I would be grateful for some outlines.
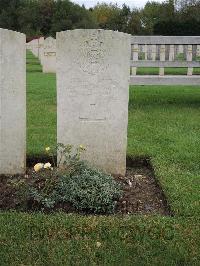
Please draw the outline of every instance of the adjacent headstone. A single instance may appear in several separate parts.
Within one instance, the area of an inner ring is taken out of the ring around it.
[[[33,54],[33,40],[28,43],[30,49],[29,49]]]
[[[39,40],[37,39],[35,39],[31,41],[31,45],[32,49],[31,50],[35,57],[39,58]]]
[[[99,30],[75,30],[57,33],[57,87],[58,93],[57,97],[58,101],[57,110],[57,139],[59,143],[70,144],[77,146],[81,144],[85,145],[87,150],[83,155],[83,159],[87,160],[90,164],[108,173],[120,175],[124,175],[126,170],[126,157],[127,135],[128,113],[129,86],[130,68],[131,44],[131,39],[130,35],[118,32]]]
[[[31,42],[27,42],[29,43],[26,43],[26,48],[27,50],[31,50]]]
[[[44,54],[42,64],[43,68],[43,72],[46,73],[56,73],[56,40],[54,38],[50,37],[49,37],[44,40]]]
[[[24,34],[19,33],[3,29],[0,29],[0,174],[16,174],[23,173],[25,169],[26,139],[26,58],[25,60],[26,52],[26,39]]]
[[[38,41],[39,43],[39,59],[42,66],[43,64],[44,50],[44,37],[40,37]]]

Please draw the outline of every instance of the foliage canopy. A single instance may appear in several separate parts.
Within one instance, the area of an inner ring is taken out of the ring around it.
[[[115,4],[105,4],[107,3],[97,4],[94,8],[87,9],[83,6],[73,3],[69,0],[0,0],[0,27],[18,31],[25,33],[27,37],[31,39],[37,36],[55,36],[56,32],[64,30],[70,30],[78,28],[98,28],[122,31],[134,35],[200,35],[200,0],[167,0],[161,3],[154,1],[148,1],[143,9],[134,8],[132,9],[125,4],[121,7]]]

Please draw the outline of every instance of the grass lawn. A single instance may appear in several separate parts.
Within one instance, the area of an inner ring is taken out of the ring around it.
[[[56,79],[55,74],[43,74],[41,66],[36,58],[33,57],[29,52],[27,55],[27,113],[27,151],[28,155],[40,154],[44,152],[44,148],[47,146],[55,145],[56,141]]]
[[[163,188],[174,213],[174,217],[162,217],[157,215],[145,216],[139,216],[133,215],[121,217],[115,216],[106,217],[70,215],[62,213],[47,215],[40,213],[25,214],[13,212],[2,212],[0,218],[0,265],[200,265],[200,234],[199,219],[200,215],[199,200],[200,170],[200,87],[180,86],[135,86],[130,88],[128,139],[128,155],[133,157],[138,156],[145,156],[150,157],[157,177]],[[42,74],[39,62],[28,53],[27,78],[27,92],[28,139],[27,143],[28,155],[35,155],[44,153],[44,146],[56,144],[56,105],[55,74]]]
[[[158,75],[159,73],[159,68],[153,67],[151,68],[137,68],[137,75]],[[165,75],[187,75],[187,68],[165,68]],[[200,75],[200,68],[193,68],[193,75]]]

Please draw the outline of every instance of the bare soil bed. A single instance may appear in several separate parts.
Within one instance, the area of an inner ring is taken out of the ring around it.
[[[155,177],[154,172],[149,160],[144,158],[144,159],[139,158],[134,160],[129,159],[127,162],[127,172],[125,178],[118,177],[117,180],[123,184],[124,195],[122,199],[120,199],[117,205],[117,212],[123,213],[134,214],[153,214],[168,215],[172,215],[169,205],[162,189]]]
[[[125,177],[114,177],[116,181],[121,183],[123,188],[123,197],[119,199],[115,213],[122,214],[153,214],[168,215],[172,215],[171,211],[161,187],[155,177],[154,172],[148,160],[139,158],[139,159],[132,160],[128,159],[127,162],[127,172]],[[24,176],[6,176],[0,175],[0,210],[18,209],[19,203],[15,195],[16,189],[11,186],[10,182],[13,178],[17,179],[24,178]],[[70,204],[61,204],[54,207],[53,211],[59,211],[61,210],[68,213],[75,212],[79,212],[70,205]],[[34,202],[30,202],[27,204],[28,208],[26,211],[35,211],[40,210],[40,206],[34,205]],[[31,173],[33,172],[32,168],[28,168],[27,173],[27,179],[32,179]],[[30,161],[32,162],[28,161],[29,165],[33,163],[34,159]],[[47,209],[43,211],[49,212]]]

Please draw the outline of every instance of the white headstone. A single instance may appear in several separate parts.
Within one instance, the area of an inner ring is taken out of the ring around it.
[[[26,39],[24,34],[19,33],[3,29],[0,29],[0,174],[14,174],[23,173],[25,169],[26,141]]]
[[[57,98],[58,103],[57,110],[58,114],[57,123],[57,137],[58,143],[71,144],[77,146],[81,144],[85,145],[87,150],[83,155],[83,159],[87,160],[90,164],[106,172],[119,175],[124,175],[126,170],[126,158],[127,136],[129,87],[131,46],[131,39],[130,35],[118,32],[99,30],[75,30],[57,33],[57,89],[58,93]]]
[[[38,41],[39,43],[39,58],[41,65],[43,64],[44,50],[44,37],[40,37]]]
[[[44,54],[42,66],[43,66],[43,72],[46,73],[56,73],[56,40],[54,39],[55,38],[49,37],[44,40]]]
[[[29,42],[29,46],[32,53],[33,53],[33,40]]]
[[[29,44],[30,50],[33,54],[33,40],[32,40],[27,44]]]
[[[39,40],[37,39],[35,39],[31,41],[31,45],[32,49],[31,50],[34,56],[38,58],[39,58]]]
[[[31,50],[31,42],[27,42],[29,43],[26,43],[26,48],[27,50]]]

